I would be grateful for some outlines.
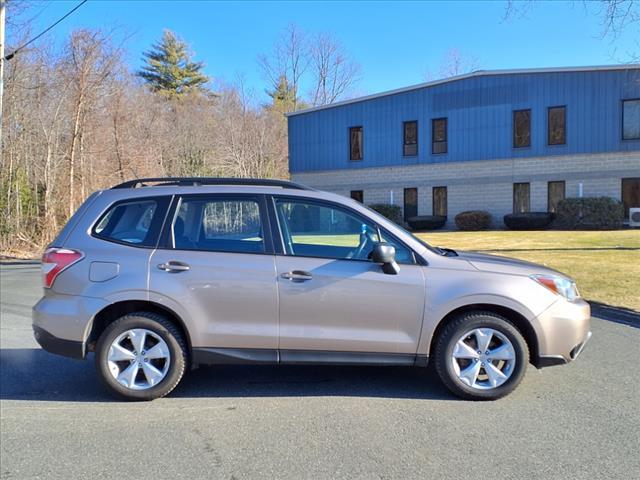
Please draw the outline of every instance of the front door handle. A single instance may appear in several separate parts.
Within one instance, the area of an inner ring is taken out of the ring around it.
[[[187,271],[191,268],[189,265],[185,263],[177,261],[168,261],[170,262],[158,264],[157,267],[158,269],[172,273],[177,273]]]
[[[308,272],[300,270],[295,270],[281,274],[281,278],[289,280],[293,282],[302,282],[310,280],[314,277]]]

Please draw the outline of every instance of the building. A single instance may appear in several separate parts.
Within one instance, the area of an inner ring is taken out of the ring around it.
[[[481,71],[288,114],[289,150],[289,168],[293,180],[318,188],[350,196],[367,204],[393,203],[402,207],[405,219],[415,215],[447,215],[449,223],[461,211],[479,209],[490,211],[498,225],[503,215],[511,212],[553,211],[561,198],[583,196],[607,196],[624,201],[626,216],[630,206],[640,207],[640,65],[489,71]]]

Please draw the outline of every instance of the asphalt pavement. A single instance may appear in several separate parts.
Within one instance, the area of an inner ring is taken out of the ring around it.
[[[190,372],[170,397],[147,403],[116,402],[101,389],[94,372],[93,359],[79,361],[55,356],[41,350],[32,338],[30,310],[40,295],[39,264],[0,265],[0,479],[58,478],[63,479],[115,478],[156,479],[330,479],[347,478],[370,479],[623,479],[640,478],[640,323],[593,318],[593,338],[580,358],[572,364],[538,371],[530,367],[522,384],[512,395],[495,402],[474,403],[456,399],[444,389],[431,369],[384,367],[231,366],[209,367]]]

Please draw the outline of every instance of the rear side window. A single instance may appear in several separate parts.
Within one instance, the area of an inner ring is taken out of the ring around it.
[[[229,252],[242,253],[265,253],[265,243],[259,205],[257,201],[253,199],[237,198],[198,198],[183,198],[180,204],[172,226],[172,234],[174,249]]]
[[[164,197],[157,199],[143,199],[119,202],[111,206],[94,227],[92,235],[107,240],[136,246],[151,247],[156,245],[162,221],[169,199]]]

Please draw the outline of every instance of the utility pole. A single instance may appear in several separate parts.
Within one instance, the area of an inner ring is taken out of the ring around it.
[[[0,159],[2,156],[2,131],[3,113],[2,115],[3,107],[3,92],[4,84],[3,86],[4,76],[4,67],[5,33],[5,14],[6,0],[0,0]]]

